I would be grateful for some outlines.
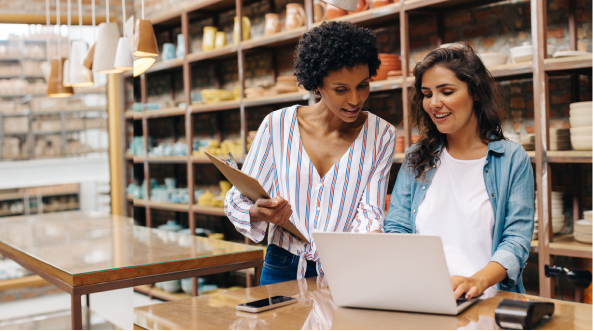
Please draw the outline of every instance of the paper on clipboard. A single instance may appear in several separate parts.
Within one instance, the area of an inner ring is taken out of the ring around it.
[[[269,195],[267,193],[256,179],[243,172],[228,165],[219,158],[207,152],[205,153],[219,170],[220,170],[230,183],[245,196],[251,200],[256,201],[261,198],[270,199]],[[296,227],[290,221],[281,227],[300,239],[309,244],[311,244]]]

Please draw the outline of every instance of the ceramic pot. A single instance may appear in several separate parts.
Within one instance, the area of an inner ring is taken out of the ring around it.
[[[176,54],[177,58],[183,58],[185,55],[185,42],[184,35],[182,34],[178,34],[177,37],[177,45]]]
[[[175,45],[171,43],[165,43],[164,45],[163,43],[162,60],[165,61],[166,61],[174,59],[176,57],[175,52]]]
[[[390,4],[394,2],[393,0],[371,0],[371,4],[373,9],[376,8]],[[395,3],[399,2],[399,0],[396,0]]]
[[[370,4],[368,0],[359,0],[356,11],[351,11],[347,12],[350,14],[354,14],[354,13],[363,11],[368,9]]]
[[[314,23],[317,23],[325,20],[327,16],[326,13],[326,4],[323,2],[318,2],[316,3],[315,3],[313,8],[314,18]]]
[[[326,9],[327,9],[326,13],[327,17],[327,19],[332,19],[343,16],[347,15],[348,13],[347,11],[334,6],[330,4],[327,4]]]
[[[217,33],[216,31],[215,44],[215,48],[219,48],[223,47],[227,45],[227,41],[226,34],[224,31],[218,31]]]
[[[268,36],[280,32],[281,27],[280,29],[279,15],[274,13],[267,13],[265,16],[265,24],[264,35]]]
[[[291,3],[286,6],[287,10],[286,11],[286,30],[292,30],[300,27],[305,24],[306,17],[304,9],[302,5],[297,3]]]
[[[251,23],[248,17],[243,16],[242,19],[242,41],[244,41],[249,40],[251,36],[250,33]],[[239,44],[239,28],[238,17],[234,17],[235,21],[233,36],[233,41],[235,45]]]
[[[202,46],[203,51],[213,50],[215,47],[215,41],[217,29],[216,27],[209,26],[205,26],[207,27],[204,27]]]

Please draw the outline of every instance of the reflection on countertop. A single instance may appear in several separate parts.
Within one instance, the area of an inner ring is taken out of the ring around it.
[[[134,314],[134,321],[137,326],[148,329],[249,329],[253,330],[280,329],[324,330],[331,329],[458,329],[463,330],[486,329],[498,329],[494,319],[494,311],[501,299],[530,299],[554,302],[556,307],[553,318],[538,325],[538,329],[591,329],[592,317],[591,305],[554,300],[500,291],[492,290],[469,308],[457,316],[453,316],[337,307],[333,302],[330,289],[317,278],[312,278],[221,293],[137,308]],[[270,297],[276,295],[292,296],[298,299],[299,303],[256,314],[237,311],[235,305]]]

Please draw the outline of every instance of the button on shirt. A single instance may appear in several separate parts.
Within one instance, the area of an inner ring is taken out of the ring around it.
[[[306,271],[306,260],[317,261],[318,274],[323,274],[312,233],[317,232],[370,232],[383,228],[385,199],[396,139],[396,129],[386,121],[370,113],[358,136],[348,150],[322,179],[307,154],[301,141],[297,118],[297,105],[270,113],[264,120],[257,133],[249,153],[241,170],[257,179],[271,197],[281,196],[289,202],[293,211],[290,220],[312,244],[307,244],[280,227],[262,221],[250,221],[249,208],[254,204],[233,187],[227,194],[225,201],[225,212],[238,231],[251,240],[259,243],[264,237],[269,225],[269,243],[283,248],[299,257],[299,269],[297,278],[303,278]]]

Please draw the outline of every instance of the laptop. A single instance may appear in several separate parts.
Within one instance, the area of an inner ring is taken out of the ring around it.
[[[410,234],[348,233],[329,233],[317,232],[313,236],[324,272],[334,301],[337,306],[401,311],[456,315],[474,303],[477,299],[455,299],[440,237],[436,236]]]

